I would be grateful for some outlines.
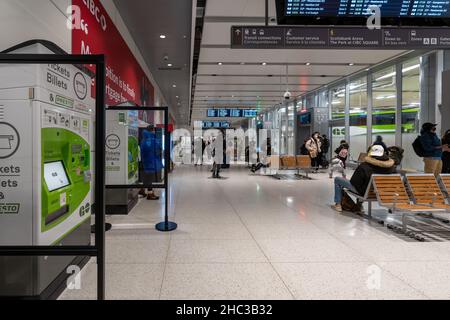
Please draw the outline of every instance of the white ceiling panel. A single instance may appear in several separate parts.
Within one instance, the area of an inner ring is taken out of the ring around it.
[[[206,10],[206,16],[218,16],[241,17],[264,17],[265,13],[265,4],[264,0],[208,0]],[[276,16],[275,0],[271,0],[269,3],[269,16]]]
[[[220,48],[202,48],[200,56],[200,62],[210,62],[214,63],[221,62],[258,62],[299,63],[304,62],[319,63],[324,62],[374,64],[385,60],[400,54],[405,51],[391,50],[340,50],[286,49],[281,49],[277,50],[273,49],[242,49]]]

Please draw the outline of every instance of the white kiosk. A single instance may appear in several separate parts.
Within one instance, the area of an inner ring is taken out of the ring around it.
[[[93,139],[92,122],[95,103],[91,96],[91,77],[81,69],[72,65],[43,64],[39,65],[0,65],[0,186],[0,245],[35,245],[61,245],[90,245],[90,220],[92,204],[92,178],[93,156],[91,147]],[[0,257],[0,296],[33,297],[39,298],[51,296],[67,275],[66,266],[81,263],[87,259],[80,257]],[[58,48],[52,50],[53,44],[43,41],[32,41],[14,48],[7,53],[23,54],[37,53],[46,54],[61,52]]]

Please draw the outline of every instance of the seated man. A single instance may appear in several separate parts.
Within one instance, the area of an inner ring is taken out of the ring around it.
[[[339,212],[342,212],[342,208],[341,204],[343,193],[343,189],[345,188],[359,194],[359,195],[363,196],[365,193],[371,178],[372,174],[391,174],[395,169],[395,161],[389,158],[385,149],[380,145],[373,145],[370,149],[368,155],[362,163],[358,166],[350,181],[341,177],[335,177],[335,194],[334,199],[335,205],[331,207]]]

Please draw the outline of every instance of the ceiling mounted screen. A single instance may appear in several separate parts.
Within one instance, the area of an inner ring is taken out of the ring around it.
[[[368,7],[374,5],[379,6],[381,11],[382,25],[390,26],[395,25],[422,26],[420,25],[448,26],[450,18],[450,0],[276,0],[277,4],[278,22],[280,24],[307,25],[313,24],[324,25],[365,25],[368,15]]]

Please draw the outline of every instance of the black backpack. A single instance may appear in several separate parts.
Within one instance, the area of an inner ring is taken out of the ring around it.
[[[422,144],[420,135],[418,136],[412,144],[414,150],[417,156],[422,157],[426,156],[425,155],[425,151]]]
[[[403,159],[404,153],[404,149],[400,147],[396,146],[391,146],[393,147],[389,147],[387,151],[388,151],[388,155],[390,159],[394,160],[396,166],[399,166],[401,163]]]

